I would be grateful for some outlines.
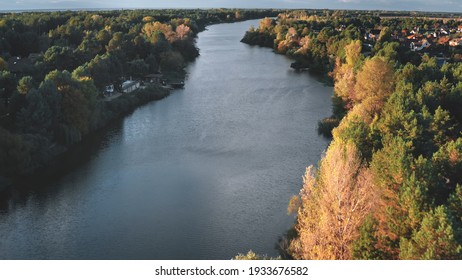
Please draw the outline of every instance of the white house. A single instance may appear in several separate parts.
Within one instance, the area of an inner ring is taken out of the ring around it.
[[[112,84],[105,87],[105,93],[109,95],[112,95],[114,92],[114,85]]]
[[[431,45],[428,41],[428,40],[425,39],[419,42],[411,42],[410,45],[411,51],[420,51],[430,46]]]
[[[122,92],[125,93],[129,93],[139,88],[140,86],[140,82],[138,81],[128,80],[122,83]]]

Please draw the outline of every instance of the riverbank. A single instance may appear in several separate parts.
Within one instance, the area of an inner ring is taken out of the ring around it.
[[[41,151],[47,155],[41,162],[24,170],[24,173],[18,174],[12,176],[0,178],[0,190],[13,186],[15,181],[19,181],[24,180],[25,177],[33,177],[53,166],[59,165],[60,158],[62,158],[65,154],[70,152],[77,146],[95,133],[104,129],[115,121],[124,117],[130,114],[137,108],[150,102],[159,100],[164,98],[171,94],[171,90],[166,89],[160,86],[152,85],[142,89],[138,89],[130,93],[126,93],[112,100],[108,101],[101,100],[97,102],[96,106],[98,107],[98,121],[97,126],[92,127],[89,132],[81,137],[80,140],[70,145],[65,145],[55,144],[49,147],[46,151]]]
[[[106,48],[105,55],[97,55],[88,62],[70,63],[66,65],[60,65],[53,61],[47,67],[31,68],[33,77],[26,76],[27,85],[21,94],[15,92],[14,79],[10,81],[11,87],[6,90],[14,93],[8,108],[0,107],[0,115],[7,116],[0,125],[2,136],[0,140],[0,175],[9,178],[16,178],[33,174],[86,137],[105,126],[113,120],[121,117],[144,103],[167,96],[164,89],[151,88],[152,94],[145,91],[138,91],[135,99],[131,94],[108,102],[97,101],[98,92],[109,84],[120,84],[126,76],[142,77],[148,73],[156,73],[161,67],[177,84],[182,85],[186,74],[183,69],[200,54],[194,43],[197,33],[206,30],[206,27],[215,24],[237,22],[269,15],[274,15],[277,11],[267,10],[246,11],[224,10],[198,14],[194,11],[181,11],[182,17],[194,13],[195,22],[188,18],[180,19],[171,16],[160,19],[164,23],[154,22],[151,16],[140,17],[144,11],[136,11],[135,15],[144,23],[144,27],[136,26],[146,37],[137,37],[136,47],[137,53],[130,52],[127,44],[133,44],[131,37],[120,32],[116,33]],[[98,15],[93,15],[95,19],[101,19],[106,16],[124,16],[125,12],[109,11]],[[62,12],[62,16],[78,19],[73,12]],[[156,39],[151,31],[161,29],[162,36]],[[46,75],[45,69],[56,67],[67,70],[55,70]],[[19,20],[23,20],[23,14],[11,15]],[[16,74],[18,80],[30,72]],[[37,83],[44,77],[48,83]],[[143,13],[157,15],[156,11]],[[106,41],[113,35],[108,33]],[[97,25],[89,27],[98,30]],[[40,12],[32,15],[40,17]],[[58,27],[53,34],[60,32]],[[60,86],[63,82],[68,85]]]
[[[276,22],[269,20],[261,21],[258,30],[250,30],[250,35],[275,36],[274,47],[280,53],[295,54],[327,70],[327,65],[332,66],[331,75],[335,82],[334,116],[323,123],[322,130],[327,132],[334,127],[332,142],[318,164],[307,168],[299,195],[290,200],[290,211],[296,215],[293,234],[287,234],[283,249],[289,257],[300,260],[403,259],[461,259],[462,237],[454,233],[461,232],[461,159],[462,149],[460,104],[462,104],[459,50],[444,47],[444,41],[449,32],[456,34],[456,30],[435,33],[427,37],[425,51],[417,49],[412,41],[430,21],[424,20],[408,34],[406,19],[396,19],[392,22],[378,18],[362,18],[355,22],[346,23],[351,16],[330,16],[318,17],[301,12],[281,15]],[[451,54],[455,61],[441,64],[435,52]]]

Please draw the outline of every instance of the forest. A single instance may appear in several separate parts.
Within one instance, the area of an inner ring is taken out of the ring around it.
[[[292,11],[278,15],[277,19],[266,18],[246,33],[242,42],[273,48],[276,52],[290,56],[297,61],[291,66],[298,70],[306,69],[321,76],[334,86],[333,116],[320,122],[319,132],[333,139],[317,166],[307,167],[300,193],[291,199],[288,210],[295,215],[295,225],[279,243],[282,258],[296,259],[462,259],[462,65],[461,60],[462,20],[454,18],[429,18],[421,15],[405,16],[356,15],[352,12],[335,11],[330,13],[318,14],[307,11]],[[248,255],[238,255],[236,259],[256,259],[261,257],[250,251]]]
[[[238,21],[276,15],[281,11],[265,10],[139,10],[32,12],[0,14],[0,180],[0,184],[7,179],[32,174],[90,134],[102,128],[116,118],[123,116],[142,104],[165,97],[171,92],[159,83],[147,83],[134,92],[124,92],[123,85],[125,81],[142,81],[148,75],[161,75],[165,80],[180,81],[185,77],[184,66],[200,54],[194,43],[197,34],[211,24]],[[105,98],[114,91],[125,93],[114,99]]]
[[[97,130],[145,103],[165,97],[171,93],[160,83],[147,82],[134,92],[125,92],[115,99],[107,99],[108,87],[121,93],[125,81],[143,81],[147,75],[162,75],[165,80],[179,81],[185,78],[185,65],[200,55],[195,43],[196,34],[211,24],[267,17],[245,34],[242,42],[271,48],[294,59],[292,67],[298,71],[308,70],[334,87],[332,116],[319,122],[319,133],[332,138],[331,143],[317,166],[307,167],[300,193],[291,199],[288,209],[295,217],[294,226],[279,243],[282,258],[293,259],[462,259],[462,20],[451,15],[409,13],[311,10],[297,11],[216,9],[212,10],[150,10],[34,12],[0,14],[0,189],[5,178],[17,178],[32,174]],[[236,259],[256,259],[262,257],[250,252]]]

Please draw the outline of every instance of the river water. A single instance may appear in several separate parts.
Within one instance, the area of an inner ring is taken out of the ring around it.
[[[299,192],[305,167],[318,161],[328,142],[317,134],[316,128],[318,120],[330,115],[332,88],[327,87],[306,73],[296,73],[289,68],[291,61],[283,56],[275,54],[269,49],[249,46],[239,42],[250,25],[258,26],[258,20],[236,23],[210,26],[207,31],[200,33],[197,42],[201,56],[187,67],[188,76],[185,89],[176,91],[166,99],[143,106],[93,139],[77,148],[68,159],[69,168],[50,178],[26,181],[0,203],[0,258],[7,259],[227,259],[250,250],[271,256],[278,255],[275,246],[278,239],[293,223],[293,218],[285,214],[290,197]]]

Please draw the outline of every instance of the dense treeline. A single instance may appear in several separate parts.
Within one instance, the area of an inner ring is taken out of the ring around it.
[[[334,118],[338,119],[332,132],[332,142],[317,167],[307,168],[301,193],[290,201],[290,210],[297,214],[295,225],[281,244],[288,257],[298,259],[460,259],[462,254],[462,64],[452,55],[460,50],[456,48],[445,48],[447,61],[442,66],[431,52],[412,52],[397,41],[392,34],[417,23],[431,25],[444,24],[436,20],[426,20],[417,18],[389,19],[372,18],[314,17],[302,12],[279,15],[277,23],[270,19],[263,20],[258,29],[253,29],[245,36],[248,41],[257,33],[275,34],[274,47],[283,53],[304,56],[310,66],[330,75],[334,82]],[[382,30],[374,42],[365,42],[365,27]],[[462,25],[450,20],[445,24]]]
[[[12,177],[32,172],[72,145],[81,141],[82,137],[104,126],[111,120],[150,100],[158,99],[168,95],[168,91],[158,86],[152,86],[138,92],[124,95],[117,99],[110,101],[103,98],[102,93],[108,86],[114,85],[116,91],[122,91],[122,82],[130,79],[139,80],[148,74],[161,72],[168,79],[181,79],[184,75],[184,64],[193,60],[200,54],[194,42],[197,33],[205,28],[207,24],[236,21],[276,15],[277,11],[267,10],[138,10],[83,12],[53,12],[47,13],[35,12],[0,14],[0,176]]]
[[[447,64],[441,68],[437,66],[435,60],[427,57],[417,67],[411,64],[399,65],[385,57],[377,55],[371,58],[356,58],[361,66],[350,75],[343,75],[343,67],[350,67],[347,63],[337,66],[335,94],[347,104],[348,112],[333,133],[333,140],[317,171],[307,170],[301,195],[296,228],[298,236],[292,240],[289,249],[295,258],[326,259],[459,259],[461,255],[462,203],[462,178],[460,174],[462,159],[462,144],[460,107],[462,100],[462,79],[453,74],[461,70],[461,64]],[[336,86],[344,82],[350,85],[347,94]],[[357,44],[353,41],[349,47]]]
[[[435,32],[439,35],[443,27],[448,34],[448,39],[460,37],[460,33],[454,34],[461,22],[454,18],[446,18],[447,14],[432,14],[428,16],[439,16],[432,19],[403,12],[392,13],[357,11],[293,11],[289,13],[282,13],[276,19],[266,18],[260,22],[259,27],[251,27],[242,40],[245,43],[273,48],[278,53],[287,55],[297,60],[292,66],[297,69],[308,68],[311,73],[326,74],[334,70],[336,58],[345,56],[345,46],[352,40],[360,40],[363,44],[362,52],[366,55],[374,55],[380,51],[392,53],[398,56],[393,58],[403,64],[410,62],[417,66],[421,61],[421,56],[409,48],[409,42],[406,36],[411,35],[414,31],[422,33],[422,38]],[[447,41],[441,44],[434,44],[424,51],[434,54],[444,53],[448,59],[454,61],[462,61],[462,48],[451,49]]]

